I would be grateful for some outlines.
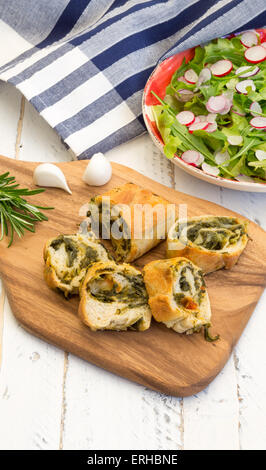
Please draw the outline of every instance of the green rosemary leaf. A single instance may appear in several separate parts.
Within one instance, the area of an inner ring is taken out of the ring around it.
[[[35,224],[39,221],[47,221],[48,217],[40,211],[53,209],[53,207],[44,207],[31,204],[23,197],[33,196],[41,193],[46,190],[44,189],[29,190],[28,188],[20,188],[14,177],[10,175],[8,171],[0,176],[0,241],[3,240],[4,236],[9,236],[9,241],[8,248],[13,244],[15,233],[20,238],[24,236],[25,230],[35,233]]]

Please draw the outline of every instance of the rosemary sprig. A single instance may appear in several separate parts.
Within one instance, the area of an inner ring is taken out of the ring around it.
[[[30,190],[26,188],[20,188],[16,182],[15,177],[9,176],[9,172],[0,175],[0,242],[5,235],[10,237],[8,248],[12,245],[15,232],[20,239],[24,234],[24,231],[27,230],[31,232],[35,232],[35,224],[39,221],[45,221],[49,219],[40,210],[50,210],[54,207],[45,207],[37,206],[29,203],[22,196],[32,196],[43,192],[45,189]]]

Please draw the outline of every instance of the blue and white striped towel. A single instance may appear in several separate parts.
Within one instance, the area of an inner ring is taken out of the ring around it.
[[[0,78],[11,83],[19,89],[80,159],[88,158],[97,151],[105,151],[144,132],[145,128],[141,112],[141,97],[145,82],[159,60],[176,52],[234,31],[259,27],[266,24],[265,0],[78,0],[0,0]]]

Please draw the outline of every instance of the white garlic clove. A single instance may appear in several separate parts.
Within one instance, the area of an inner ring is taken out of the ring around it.
[[[60,168],[53,164],[49,163],[44,163],[37,166],[34,171],[33,178],[33,182],[38,186],[50,187],[54,187],[59,188],[64,190],[70,194],[72,193],[68,185],[64,174]]]
[[[85,183],[92,186],[101,186],[107,183],[111,179],[112,173],[112,168],[110,162],[102,153],[98,153],[93,155],[88,164],[82,178]]]

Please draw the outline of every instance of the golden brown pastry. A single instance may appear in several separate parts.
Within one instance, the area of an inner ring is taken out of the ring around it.
[[[134,330],[143,331],[150,327],[151,317],[151,312],[148,303],[148,297],[147,293],[141,272],[127,264],[118,265],[112,261],[95,263],[88,271],[81,289],[81,298],[79,308],[79,315],[82,321],[94,331],[99,330],[126,330],[129,328]]]
[[[92,232],[88,232],[86,235],[82,234],[68,235],[60,235],[47,241],[44,248],[44,258],[45,264],[44,273],[44,277],[49,287],[56,289],[57,288],[64,292],[65,296],[79,293],[79,289],[89,266],[96,262],[109,260],[109,256],[106,250],[96,238]]]
[[[189,260],[185,258],[180,257],[169,259],[152,261],[144,267],[144,280],[147,290],[149,298],[149,304],[151,308],[152,314],[156,321],[164,323],[167,327],[172,329],[179,333],[185,333],[189,334],[200,330],[202,326],[210,326],[211,311],[209,299],[202,273],[202,271]]]
[[[241,221],[238,217],[215,216],[207,215],[190,218],[186,220],[179,220],[175,222],[168,233],[167,246],[167,257],[170,258],[178,256],[184,256],[200,267],[205,274],[223,268],[230,269],[236,264],[247,243],[248,239],[247,229],[248,221]]]
[[[102,238],[110,238],[113,247],[116,260],[121,261],[130,262],[141,256],[166,238],[168,229],[175,219],[175,214],[174,205],[169,206],[172,211],[166,208],[170,203],[166,200],[154,194],[150,191],[142,188],[132,183],[127,183],[122,186],[90,199],[88,215],[91,217],[93,231],[97,230],[97,217],[99,213]],[[145,209],[146,204],[146,212],[143,212],[143,208]],[[108,225],[109,219],[112,222]]]

